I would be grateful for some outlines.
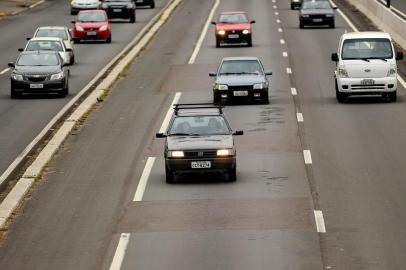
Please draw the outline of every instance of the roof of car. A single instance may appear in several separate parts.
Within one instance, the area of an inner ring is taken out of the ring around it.
[[[389,34],[384,32],[380,32],[376,31],[377,32],[370,31],[366,31],[364,32],[352,32],[343,34],[343,38],[345,39],[360,38],[389,38],[390,40],[390,36]]]
[[[259,59],[256,57],[226,57],[222,59],[224,60],[222,61],[228,61],[243,60],[254,60],[258,61]]]
[[[50,29],[61,30],[65,30],[68,28],[65,26],[40,26],[42,27],[38,27],[38,29]]]

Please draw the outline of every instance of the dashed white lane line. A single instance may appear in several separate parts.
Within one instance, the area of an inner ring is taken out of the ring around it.
[[[312,162],[311,151],[309,150],[303,150],[303,154],[305,163],[307,165],[312,164]]]
[[[291,92],[293,96],[296,96],[297,94],[297,89],[295,88],[291,88]]]
[[[275,5],[272,6],[274,7],[272,8],[277,9],[277,6]]]
[[[326,233],[326,231],[324,219],[322,211],[318,210],[314,210],[315,221],[316,221],[317,232],[322,233]]]
[[[278,19],[275,21],[279,24],[282,22],[280,21],[282,20]]]
[[[277,17],[279,14],[279,12],[274,12],[274,13]]]
[[[179,102],[181,96],[181,92],[177,92],[175,95],[173,100],[168,110],[161,127],[159,131],[159,133],[163,133],[166,132],[167,129],[172,116],[173,110],[174,103],[175,104]]]
[[[278,28],[278,32],[281,32],[279,33],[283,32],[283,29],[282,28]]]
[[[285,40],[284,39],[280,39],[280,44],[285,44]]]
[[[4,70],[0,72],[0,75],[2,75],[9,71],[10,69],[11,68],[8,68],[4,69]]]
[[[301,123],[302,122],[304,122],[303,114],[302,113],[298,113],[296,114],[297,118],[297,121]]]
[[[288,74],[292,74],[292,69],[288,67],[287,69],[286,67],[286,71]]]
[[[138,184],[136,192],[134,196],[133,201],[136,202],[142,201],[143,196],[145,191],[148,180],[154,164],[156,159],[155,157],[149,157],[146,163],[142,174]]]
[[[284,52],[282,53],[283,57],[288,57],[288,53],[286,52]]]
[[[121,267],[127,248],[130,238],[130,234],[128,233],[122,233],[114,255],[113,260],[111,264],[109,269],[112,270],[117,270],[121,269]]]
[[[216,0],[216,1],[211,10],[208,17],[200,36],[192,54],[188,62],[188,64],[192,64],[194,63],[199,52],[203,42],[206,35],[211,22],[215,12],[220,3],[220,0]]]

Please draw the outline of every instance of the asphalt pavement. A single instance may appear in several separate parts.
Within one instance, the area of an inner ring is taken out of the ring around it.
[[[121,269],[358,269],[403,269],[406,234],[404,164],[405,100],[405,89],[399,86],[397,103],[388,103],[377,98],[355,98],[344,104],[337,103],[334,96],[332,52],[336,51],[340,35],[350,29],[340,15],[336,15],[336,29],[318,28],[299,30],[297,11],[290,11],[289,1],[247,0],[222,0],[216,12],[231,10],[246,10],[255,21],[253,47],[234,47],[215,48],[213,28],[209,28],[194,64],[188,62],[213,2],[209,1],[189,0],[182,3],[168,22],[114,88],[107,100],[99,105],[81,128],[72,134],[39,181],[9,227],[0,247],[0,269],[108,269],[118,253],[123,259]],[[220,176],[185,176],[175,185],[166,185],[165,180],[162,140],[154,138],[176,93],[181,92],[180,102],[212,102],[210,71],[214,70],[223,56],[258,56],[266,67],[274,70],[270,80],[270,104],[235,104],[226,107],[225,112],[234,130],[244,130],[246,135],[236,138],[237,153],[237,183],[228,183]],[[141,202],[133,200],[147,160],[154,160]],[[314,217],[314,210],[323,211],[327,232],[319,234]],[[304,163],[303,150],[311,150],[312,162]],[[123,237],[129,241],[124,251],[118,243]],[[304,122],[298,122],[297,113],[302,113]]]

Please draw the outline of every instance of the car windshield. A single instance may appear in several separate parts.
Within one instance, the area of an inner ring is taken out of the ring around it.
[[[22,54],[19,58],[17,62],[17,65],[22,66],[55,66],[59,65],[59,62],[56,54],[44,53],[39,53],[37,54]]]
[[[35,37],[53,37],[60,38],[64,40],[68,40],[68,37],[66,31],[62,29],[39,29],[36,34]]]
[[[58,41],[41,41],[33,40],[28,43],[26,50],[29,51],[47,50],[56,51],[64,51],[64,49],[62,43]]]
[[[221,66],[219,70],[219,75],[229,75],[242,74],[246,74],[263,75],[263,70],[260,64],[257,60],[233,60],[229,61],[224,61]]]
[[[383,38],[376,39],[349,39],[344,41],[342,52],[342,60],[361,59],[389,59],[393,57],[392,45],[389,39]]]
[[[130,3],[134,1],[132,0],[105,0],[102,2],[130,2]]]
[[[168,133],[171,136],[178,136],[197,135],[195,136],[204,135],[230,135],[230,130],[225,120],[222,116],[180,116],[175,118]]]
[[[78,16],[78,21],[83,22],[103,22],[107,21],[107,18],[105,14],[101,12],[83,12],[85,13],[80,13]]]
[[[302,4],[302,9],[330,9],[331,7],[329,2],[327,1],[307,1]]]
[[[219,18],[219,22],[222,23],[247,23],[248,21],[247,15],[243,13],[236,13],[234,14],[221,14]]]

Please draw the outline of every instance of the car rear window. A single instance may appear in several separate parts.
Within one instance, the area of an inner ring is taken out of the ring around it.
[[[35,37],[53,37],[60,38],[64,40],[67,40],[68,38],[66,31],[62,29],[39,29],[37,32]]]
[[[359,59],[389,59],[393,57],[393,53],[391,41],[385,38],[365,38],[361,39],[348,39],[344,41],[342,51],[342,60]]]
[[[59,65],[59,63],[57,55],[53,53],[39,53],[37,54],[22,54],[19,58],[17,62],[17,65],[24,66],[55,66]]]
[[[169,135],[230,135],[230,130],[225,120],[222,116],[186,116],[184,117],[176,117],[173,122],[169,131]]]

